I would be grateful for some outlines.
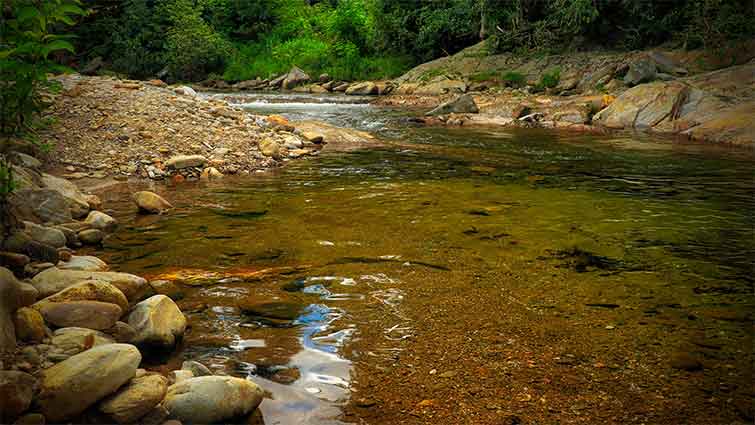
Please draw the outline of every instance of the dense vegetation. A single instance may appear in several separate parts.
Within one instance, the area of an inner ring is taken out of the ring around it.
[[[173,79],[197,80],[218,75],[231,82],[282,73],[295,64],[314,75],[326,72],[339,79],[366,79],[395,76],[415,64],[458,51],[489,37],[492,50],[525,52],[603,47],[607,48],[634,49],[669,42],[685,48],[716,47],[727,41],[753,36],[753,2],[734,0],[458,0],[438,1],[402,0],[94,0],[89,2],[92,12],[78,27],[81,61],[101,55],[112,64],[113,70],[136,77],[154,76],[166,68]]]

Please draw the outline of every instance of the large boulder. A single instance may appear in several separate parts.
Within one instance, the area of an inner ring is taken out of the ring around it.
[[[75,327],[56,329],[50,342],[55,352],[66,357],[75,355],[96,346],[112,344],[116,342],[112,337],[104,333],[95,330]]]
[[[18,217],[32,221],[50,223],[64,223],[72,221],[72,217],[68,200],[59,192],[53,189],[46,188],[42,189],[28,188],[14,191],[10,197],[10,205],[12,209]]]
[[[176,169],[182,169],[192,167],[200,167],[204,166],[207,162],[207,158],[201,155],[178,155],[170,158],[165,162],[165,166],[169,168]]]
[[[2,249],[12,252],[23,254],[34,260],[56,264],[59,260],[59,252],[55,247],[35,241],[27,233],[18,231],[7,237],[3,243]]]
[[[46,337],[46,329],[43,317],[37,310],[27,307],[22,307],[15,312],[14,321],[15,330],[17,338],[25,342],[40,343]]]
[[[452,113],[478,113],[479,109],[475,102],[474,98],[469,93],[458,97],[452,100],[442,104],[427,113],[428,116],[437,115],[444,115]]]
[[[375,83],[367,81],[367,82],[356,83],[351,85],[345,90],[345,94],[350,95],[378,95],[378,87]]]
[[[282,83],[282,87],[285,89],[292,89],[297,86],[310,81],[310,77],[304,71],[299,68],[294,66],[286,75]]]
[[[15,371],[0,371],[0,423],[13,423],[13,421],[30,407],[37,385],[37,380],[33,376],[23,372]]]
[[[97,301],[115,304],[119,306],[124,312],[128,310],[129,303],[123,292],[113,285],[104,281],[96,280],[86,280],[68,287],[35,303],[32,307],[39,311],[46,305],[56,303],[60,303],[70,301]]]
[[[59,263],[57,267],[62,270],[98,271],[108,271],[108,266],[105,262],[94,256],[77,256],[73,255],[68,261]]]
[[[113,393],[120,387],[134,377],[142,356],[136,347],[126,344],[110,344],[92,348],[74,356],[44,371],[42,375],[41,390],[36,402],[49,422],[61,422],[76,416],[105,397]]]
[[[52,267],[36,275],[32,280],[32,285],[37,288],[40,297],[47,297],[73,285],[88,280],[94,280],[107,282],[119,289],[126,297],[131,302],[139,301],[152,292],[152,288],[148,284],[146,280],[140,277],[131,274],[115,272],[94,272],[78,270],[62,270],[56,267]]]
[[[42,182],[45,187],[55,190],[61,194],[68,202],[71,213],[74,218],[80,218],[85,216],[89,210],[89,203],[86,195],[83,194],[76,185],[68,180],[47,174],[42,174]]]
[[[248,380],[225,376],[205,376],[185,380],[170,386],[162,404],[170,413],[171,417],[186,423],[198,423],[205,424],[218,422],[246,415],[253,411],[261,403],[263,396],[263,390],[253,382]]]
[[[117,221],[112,217],[106,214],[99,211],[91,211],[87,216],[84,222],[93,228],[101,230],[105,232],[110,232],[114,231],[117,226]]]
[[[631,87],[642,83],[649,82],[655,79],[657,74],[657,66],[654,60],[647,56],[643,56],[630,63],[628,71],[624,77],[624,83]]]
[[[119,306],[115,304],[96,301],[67,301],[69,302],[51,303],[46,303],[39,310],[46,322],[58,327],[78,327],[99,330],[109,329],[114,326],[124,311]]]
[[[36,224],[25,220],[24,225],[24,231],[34,240],[40,243],[48,245],[56,248],[60,248],[65,246],[67,242],[67,239],[65,235],[61,230]]]
[[[168,386],[168,381],[166,377],[156,374],[150,374],[133,379],[116,393],[103,400],[99,405],[99,410],[121,424],[129,423],[133,423],[143,417],[162,401],[166,394]]]
[[[174,207],[169,202],[160,196],[150,191],[141,191],[133,194],[132,199],[141,212],[148,213],[159,214]]]
[[[128,317],[128,323],[136,330],[137,334],[133,340],[135,344],[163,347],[171,347],[175,345],[177,338],[181,338],[185,331],[187,322],[185,317],[173,300],[163,295],[156,295],[137,304]]]

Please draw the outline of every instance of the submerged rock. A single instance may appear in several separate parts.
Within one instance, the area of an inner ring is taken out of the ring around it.
[[[459,96],[455,99],[440,105],[427,113],[426,116],[439,115],[444,115],[454,113],[478,113],[479,109],[475,102],[474,98],[468,94]]]
[[[170,417],[186,423],[213,423],[247,415],[253,411],[261,403],[263,396],[263,390],[252,381],[238,378],[223,376],[207,376],[189,379],[170,386],[162,405],[170,412]]]
[[[146,191],[141,191],[133,194],[132,199],[139,209],[140,212],[158,214],[162,213],[169,209],[173,208],[172,204],[160,196],[152,192]]]
[[[92,348],[74,356],[44,371],[42,375],[41,389],[37,402],[46,418],[51,422],[62,422],[79,414],[100,400],[114,392],[133,377],[141,360],[141,355],[136,347],[126,344],[110,344]]]
[[[176,339],[183,336],[187,323],[185,317],[173,300],[163,295],[156,295],[137,304],[128,317],[128,324],[135,329],[137,334],[133,341],[134,343],[161,347],[171,347],[176,344]]]
[[[119,423],[133,423],[147,414],[162,401],[167,391],[168,385],[167,377],[156,374],[151,374],[133,379],[116,393],[101,402],[98,409]]]

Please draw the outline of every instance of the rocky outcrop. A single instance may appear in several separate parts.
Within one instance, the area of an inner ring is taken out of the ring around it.
[[[253,411],[261,402],[263,397],[263,390],[252,381],[225,376],[206,376],[188,379],[170,386],[163,403],[169,412],[171,417],[186,423],[200,423],[204,424],[218,422],[247,415]]]
[[[174,207],[170,203],[160,196],[152,192],[146,191],[141,191],[133,194],[132,199],[139,209],[140,212],[156,214],[162,213]]]
[[[43,372],[40,391],[37,401],[43,414],[51,422],[60,422],[74,417],[115,391],[133,377],[142,358],[138,349],[132,345],[122,344],[110,344],[92,348],[79,354],[75,355]]]
[[[444,115],[452,113],[478,113],[479,109],[476,104],[474,98],[470,95],[462,95],[448,102],[442,104],[427,113],[428,116],[437,115]]]
[[[132,340],[134,344],[162,347],[171,347],[175,344],[177,339],[183,336],[187,323],[185,317],[173,300],[163,295],[156,295],[137,304],[128,317],[128,322],[136,331],[136,337]]]
[[[104,413],[117,422],[123,424],[135,422],[143,417],[162,401],[166,394],[168,386],[168,380],[163,376],[156,374],[149,374],[144,376],[135,378],[130,381],[122,388],[99,404],[99,410]]]

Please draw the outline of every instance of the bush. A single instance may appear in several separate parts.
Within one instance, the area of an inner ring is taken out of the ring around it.
[[[503,74],[501,78],[502,82],[507,86],[512,87],[523,87],[526,83],[526,78],[523,74],[514,71],[510,71]]]
[[[560,80],[560,69],[556,68],[551,70],[544,73],[541,77],[541,79],[537,86],[538,90],[544,90],[548,88],[555,88],[559,84]]]

